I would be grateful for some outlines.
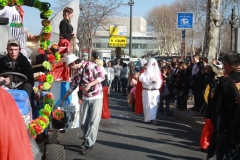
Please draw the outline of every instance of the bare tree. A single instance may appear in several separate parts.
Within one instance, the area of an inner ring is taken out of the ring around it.
[[[97,0],[85,0],[80,3],[80,12],[81,12],[79,20],[78,32],[77,36],[79,40],[80,48],[88,47],[89,49],[89,58],[91,57],[92,45],[92,40],[95,36],[96,32],[100,27],[104,28],[106,24],[109,24],[109,20],[108,17],[112,17],[116,15],[116,10],[122,6],[125,5],[122,0],[101,0],[103,1]]]

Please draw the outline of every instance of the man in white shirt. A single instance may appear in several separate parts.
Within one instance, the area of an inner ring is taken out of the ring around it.
[[[147,62],[147,59],[146,61],[145,57],[144,55],[140,61],[141,65],[141,70]]]

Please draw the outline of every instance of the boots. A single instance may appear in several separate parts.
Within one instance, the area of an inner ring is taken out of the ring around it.
[[[127,90],[128,89],[123,89],[122,94],[123,96],[127,96],[128,95]]]

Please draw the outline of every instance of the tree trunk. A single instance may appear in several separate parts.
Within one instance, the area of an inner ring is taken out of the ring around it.
[[[214,58],[217,58],[215,57],[216,55],[218,42],[219,32],[219,27],[215,27],[213,23],[210,18],[211,8],[216,8],[214,9],[220,10],[220,6],[221,0],[208,0],[207,12],[206,21],[206,26],[204,42],[204,47],[203,56],[207,56],[209,61],[210,61]]]

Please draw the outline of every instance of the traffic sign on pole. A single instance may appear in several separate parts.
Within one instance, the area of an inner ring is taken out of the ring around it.
[[[177,29],[192,29],[194,25],[194,14],[191,12],[178,12],[177,17]]]
[[[185,30],[182,30],[182,42],[185,42],[186,32]]]

